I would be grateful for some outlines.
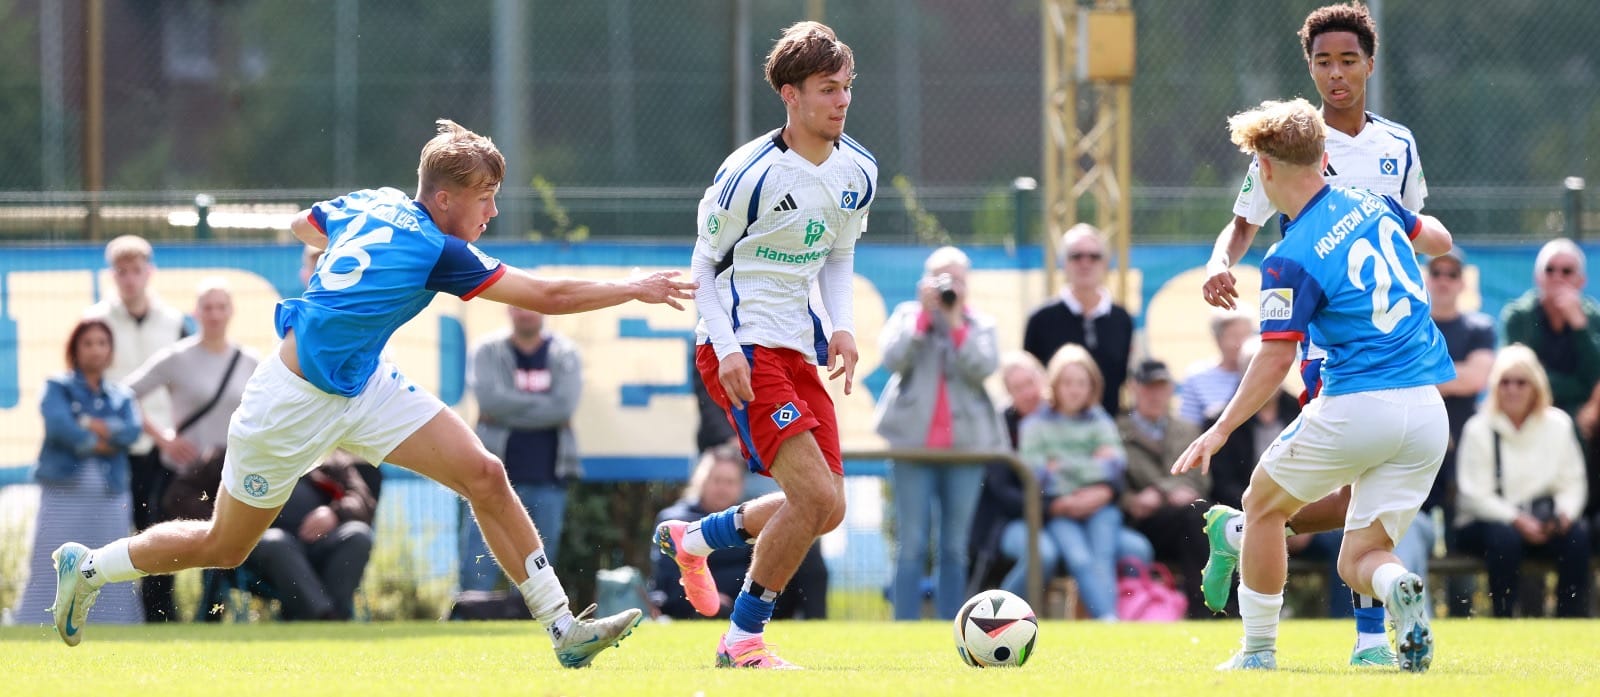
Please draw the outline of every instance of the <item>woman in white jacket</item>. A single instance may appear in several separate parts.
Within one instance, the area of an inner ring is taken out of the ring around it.
[[[1535,353],[1519,343],[1500,350],[1489,376],[1490,391],[1479,412],[1465,424],[1458,448],[1458,547],[1466,553],[1485,558],[1495,617],[1510,617],[1517,604],[1520,566],[1525,554],[1555,559],[1558,569],[1557,616],[1580,617],[1587,615],[1590,555],[1589,531],[1581,516],[1587,497],[1585,460],[1570,417],[1553,405],[1549,380]]]

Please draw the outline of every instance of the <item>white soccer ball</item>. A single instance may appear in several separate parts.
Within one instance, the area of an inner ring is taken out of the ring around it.
[[[956,646],[963,660],[970,666],[982,667],[1021,666],[1032,656],[1038,633],[1038,625],[1034,610],[1021,598],[1004,590],[987,590],[972,597],[963,604],[954,622]]]

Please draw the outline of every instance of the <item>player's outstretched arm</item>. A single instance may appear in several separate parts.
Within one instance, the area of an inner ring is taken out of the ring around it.
[[[1432,256],[1438,256],[1446,253],[1453,247],[1453,239],[1451,234],[1435,216],[1417,213],[1416,215],[1418,222],[1419,231],[1412,241],[1414,249],[1420,253]]]
[[[666,304],[678,310],[685,309],[679,300],[692,298],[696,282],[676,280],[679,271],[663,271],[636,274],[625,280],[601,281],[561,278],[541,278],[521,269],[508,266],[505,274],[481,293],[481,297],[549,315],[577,313],[610,307],[634,300],[651,304]]]
[[[298,240],[316,249],[326,249],[328,242],[327,236],[311,222],[311,212],[308,208],[297,213],[290,223],[291,231]]]
[[[1297,342],[1290,340],[1263,340],[1259,350],[1248,366],[1240,386],[1213,426],[1200,435],[1185,451],[1173,465],[1171,471],[1176,476],[1198,467],[1204,474],[1209,472],[1211,456],[1219,450],[1234,430],[1241,426],[1275,395],[1297,358]]]
[[[1204,299],[1210,305],[1231,310],[1237,308],[1235,300],[1239,295],[1235,286],[1236,280],[1230,269],[1232,265],[1241,259],[1252,243],[1259,226],[1249,223],[1244,217],[1236,215],[1233,220],[1220,231],[1211,258],[1206,265],[1207,277],[1202,289]]]

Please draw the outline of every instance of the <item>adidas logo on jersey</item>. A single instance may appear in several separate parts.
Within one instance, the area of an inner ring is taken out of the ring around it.
[[[1330,177],[1339,175],[1332,165],[1330,161],[1325,168],[1323,175]]]
[[[797,205],[791,194],[786,194],[784,197],[773,210],[776,212],[791,211],[796,209]]]

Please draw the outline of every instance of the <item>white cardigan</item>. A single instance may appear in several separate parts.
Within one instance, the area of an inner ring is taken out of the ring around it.
[[[1457,452],[1458,502],[1457,527],[1476,521],[1508,523],[1515,519],[1520,507],[1541,496],[1554,496],[1557,511],[1574,521],[1579,519],[1587,499],[1585,461],[1571,418],[1558,408],[1547,407],[1542,414],[1531,415],[1519,431],[1503,414],[1478,413],[1468,420],[1463,429]],[[1496,492],[1494,438],[1496,431],[1501,435],[1502,472],[1501,492]]]

